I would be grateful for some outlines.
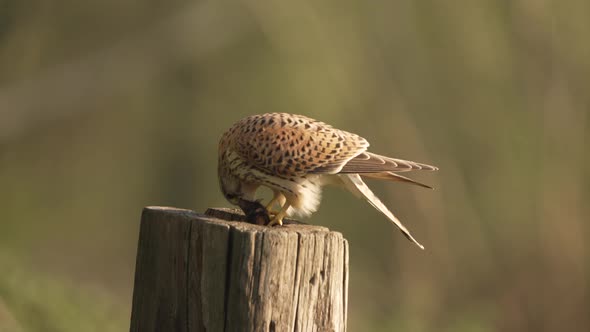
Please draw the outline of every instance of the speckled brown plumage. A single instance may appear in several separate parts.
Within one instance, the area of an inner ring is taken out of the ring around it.
[[[271,208],[274,203],[279,203],[281,209],[271,222],[280,224],[284,216],[293,213],[308,215],[317,210],[321,194],[321,186],[328,184],[339,185],[364,198],[396,224],[408,238],[417,243],[407,230],[379,200],[362,181],[360,176],[385,180],[408,182],[427,187],[428,186],[395,173],[416,170],[437,170],[434,166],[382,156],[368,152],[369,143],[358,135],[337,129],[325,123],[304,116],[281,113],[271,113],[247,117],[237,122],[222,136],[219,146],[219,161],[218,170],[222,192],[229,201],[237,205],[244,205],[242,201],[254,201],[256,189],[261,185],[271,188],[274,193],[274,198],[267,208]]]

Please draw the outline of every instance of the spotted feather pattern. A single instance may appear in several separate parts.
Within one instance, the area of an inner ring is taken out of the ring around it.
[[[281,113],[273,113],[269,114],[254,115],[237,122],[229,131],[230,136],[240,138],[232,142],[236,153],[249,163],[264,171],[277,176],[288,178],[299,177],[314,173],[336,173],[352,158],[366,150],[369,144],[365,139],[355,134],[340,130],[322,122],[304,116]]]

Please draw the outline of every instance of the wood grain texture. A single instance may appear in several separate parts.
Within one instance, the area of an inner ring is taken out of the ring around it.
[[[346,321],[348,274],[348,244],[340,233],[330,231],[324,227],[308,225],[292,221],[281,227],[267,227],[240,222],[245,216],[233,209],[210,209],[203,215],[188,210],[160,207],[148,207],[143,210],[138,248],[130,331],[337,331],[346,331]]]

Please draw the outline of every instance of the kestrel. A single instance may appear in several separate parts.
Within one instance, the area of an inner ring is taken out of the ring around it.
[[[218,175],[222,193],[229,202],[240,207],[249,216],[255,211],[267,211],[272,217],[268,225],[282,225],[283,217],[293,215],[308,216],[319,208],[322,186],[327,185],[335,185],[345,188],[356,196],[364,198],[376,209],[385,215],[411,241],[423,249],[422,245],[415,240],[407,229],[366,185],[362,178],[407,182],[428,188],[432,188],[396,173],[415,170],[438,170],[434,166],[383,156],[366,151],[369,146],[367,140],[355,134],[334,128],[327,124],[305,116],[282,113],[271,113],[249,116],[235,123],[222,137],[219,144]],[[261,185],[271,189],[274,195],[265,210],[255,196],[257,190]],[[271,210],[276,203],[281,207],[277,213]]]

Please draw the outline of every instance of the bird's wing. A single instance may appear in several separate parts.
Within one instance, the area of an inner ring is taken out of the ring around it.
[[[369,144],[365,139],[355,134],[336,129],[327,124],[304,116],[279,113],[250,116],[237,123],[235,131],[240,140],[236,142],[236,151],[245,161],[261,170],[271,174],[286,177],[297,177],[312,173],[336,174],[348,161],[366,150]]]
[[[393,214],[380,200],[361,179],[360,175],[356,174],[342,174],[338,176],[343,181],[345,188],[358,197],[366,200],[376,209],[385,215],[393,224],[397,226],[407,239],[411,241],[423,249],[425,248],[416,240],[415,240],[409,231]]]
[[[366,173],[395,172],[401,172],[413,170],[438,170],[433,166],[374,154],[366,151],[369,145],[367,140],[355,134],[334,128],[327,124],[304,116],[281,113],[272,113],[252,116],[241,120],[232,129],[240,139],[236,143],[236,151],[245,161],[261,170],[271,174],[286,177],[303,176],[307,174]]]
[[[383,156],[368,152],[362,152],[347,162],[340,171],[340,173],[368,173],[391,172],[402,172],[416,170],[428,170],[433,171],[438,169],[437,167],[429,165],[406,160],[392,158]]]

